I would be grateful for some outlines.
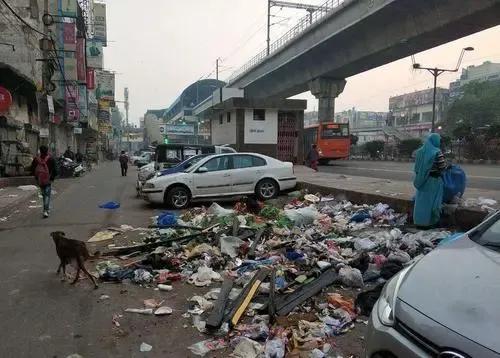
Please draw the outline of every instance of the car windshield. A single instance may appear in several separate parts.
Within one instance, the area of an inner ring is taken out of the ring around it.
[[[199,156],[191,158],[184,163],[185,167],[184,172],[186,172],[190,171],[192,167],[202,159],[205,157],[203,156]]]
[[[492,224],[482,229],[477,229],[479,230],[474,231],[470,234],[470,238],[474,241],[480,245],[493,249],[500,252],[500,213],[496,213],[496,221]]]

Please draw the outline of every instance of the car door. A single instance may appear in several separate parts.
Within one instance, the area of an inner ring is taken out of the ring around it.
[[[251,193],[255,191],[255,187],[262,174],[266,164],[265,160],[259,157],[245,154],[233,155],[233,173],[232,177],[233,181],[233,193],[238,194]]]
[[[210,159],[193,173],[194,193],[195,196],[216,196],[231,195],[232,191],[232,163],[231,156],[221,156]],[[200,172],[200,168],[206,168],[206,172]]]

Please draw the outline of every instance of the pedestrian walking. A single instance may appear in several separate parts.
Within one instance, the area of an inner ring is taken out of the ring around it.
[[[126,176],[127,175],[128,165],[129,159],[125,152],[126,151],[121,151],[121,155],[119,156],[119,160],[121,168],[121,172],[122,176]]]
[[[31,169],[34,176],[41,191],[43,202],[43,217],[45,218],[49,217],[50,211],[51,187],[52,183],[57,175],[56,162],[51,156],[48,151],[48,146],[42,145],[39,149],[40,155],[34,158],[32,162]]]
[[[75,160],[75,156],[71,149],[71,146],[68,146],[66,151],[65,151],[63,155],[65,157],[63,158],[67,158],[70,159],[74,161]]]
[[[308,154],[306,159],[309,164],[310,168],[311,168],[317,172],[318,170],[319,153],[317,149],[317,145],[315,144],[313,144]]]
[[[77,152],[75,156],[75,159],[77,163],[82,164],[83,162],[84,157],[82,153],[81,154],[80,150],[77,150]]]
[[[415,164],[414,168],[415,176],[413,184],[416,189],[413,217],[414,224],[420,227],[431,228],[436,225],[439,221],[441,213],[443,198],[443,185],[442,174],[446,167],[446,163],[443,155],[440,149],[441,139],[440,134],[432,133],[425,141],[423,145],[417,150]]]

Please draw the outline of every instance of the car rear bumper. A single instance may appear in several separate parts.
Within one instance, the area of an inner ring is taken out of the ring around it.
[[[391,327],[386,326],[381,323],[377,315],[376,308],[372,311],[369,322],[365,342],[365,358],[394,358],[398,357],[413,358],[423,358],[432,357],[427,353],[418,346]]]

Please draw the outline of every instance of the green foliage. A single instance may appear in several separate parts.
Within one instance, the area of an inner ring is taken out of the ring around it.
[[[417,138],[412,138],[410,139],[406,139],[401,141],[398,145],[399,154],[404,157],[410,157],[415,150],[419,148],[422,144],[422,143],[421,139]]]
[[[276,207],[269,205],[267,205],[262,208],[259,215],[267,219],[273,220],[277,219],[280,215],[280,209]]]
[[[494,129],[490,135],[498,135],[498,129],[500,125],[500,84],[492,82],[472,82],[464,86],[463,96],[453,102],[449,108],[443,126],[446,132],[452,134],[454,137],[463,138],[471,137],[477,135],[477,131],[489,131],[486,129],[492,127],[497,128],[496,133]]]
[[[365,151],[369,153],[370,157],[375,158],[377,157],[383,152],[385,143],[383,142],[385,141],[378,140],[374,140],[376,141],[372,141],[365,143],[364,147]]]
[[[350,137],[351,142],[351,146],[356,146],[359,140],[359,137],[357,135],[351,134]]]

